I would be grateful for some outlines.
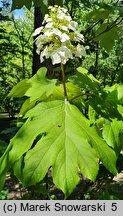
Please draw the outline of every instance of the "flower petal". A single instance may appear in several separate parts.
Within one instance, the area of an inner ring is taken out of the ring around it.
[[[75,56],[78,57],[82,58],[80,57],[85,56],[86,52],[85,53],[85,49],[83,45],[78,44],[76,48]]]
[[[62,43],[71,39],[70,38],[66,33],[63,33],[60,38],[61,38],[61,41]]]
[[[51,56],[53,66],[54,65],[60,63],[61,63],[61,59],[58,53],[56,52],[54,52]]]
[[[35,36],[39,34],[40,34],[40,33],[43,28],[42,26],[38,28],[34,31],[33,36]]]

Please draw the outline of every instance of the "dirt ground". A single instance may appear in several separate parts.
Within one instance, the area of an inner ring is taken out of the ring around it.
[[[28,193],[28,190],[23,188],[20,188],[19,185],[18,181],[16,181],[12,179],[11,179],[10,175],[7,175],[6,177],[5,188],[9,188],[9,192],[7,196],[7,199],[11,200],[15,199],[13,200],[18,200],[23,199],[24,196],[25,198]],[[114,191],[112,192],[118,195],[116,196],[118,196],[120,200],[123,200],[123,172],[119,174],[115,177],[114,178],[112,183],[108,183],[107,185],[104,185],[103,190],[106,190],[108,187],[108,190]],[[73,195],[71,199],[74,199]],[[79,192],[80,192],[81,189],[79,189]],[[78,198],[81,195],[79,194]],[[81,185],[82,187],[84,186],[82,185]],[[94,195],[93,198],[94,200]],[[58,192],[59,194],[59,191]],[[78,194],[78,191],[77,192]],[[77,197],[76,198],[77,200]],[[96,200],[96,197],[95,198]]]

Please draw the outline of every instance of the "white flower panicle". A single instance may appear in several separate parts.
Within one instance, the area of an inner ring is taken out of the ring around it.
[[[37,48],[37,52],[40,56],[40,61],[42,62],[46,59],[51,58],[53,66],[54,65],[60,63],[65,64],[69,59],[73,59],[74,56],[78,57],[82,58],[81,57],[85,55],[85,50],[83,45],[80,45],[80,42],[85,40],[84,39],[83,35],[79,33],[77,29],[79,27],[78,26],[77,22],[73,21],[67,10],[67,9],[58,6],[54,6],[54,7],[51,6],[47,9],[49,9],[49,14],[46,14],[44,18],[43,25],[43,26],[36,29],[33,35],[38,37],[35,38]]]

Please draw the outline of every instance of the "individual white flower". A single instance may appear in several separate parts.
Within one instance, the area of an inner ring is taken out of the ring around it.
[[[44,32],[44,36],[45,35],[48,37],[54,34],[60,37],[62,36],[62,32],[59,30],[55,28],[51,28],[53,29],[50,31],[48,30]]]
[[[38,49],[40,46],[41,50],[43,45],[44,45],[44,42],[47,37],[46,35],[40,35],[36,38],[36,42],[35,42]]]
[[[70,38],[66,33],[63,33],[60,37],[60,39],[62,43],[71,39]]]
[[[41,50],[43,47],[42,43],[40,42],[39,42],[36,50],[37,54],[40,54]]]
[[[52,22],[52,18],[48,15],[50,14],[45,14],[44,19],[42,23],[44,24],[45,23]]]
[[[43,28],[42,26],[38,28],[37,28],[33,34],[33,36],[35,36],[39,34],[40,34],[40,33]]]
[[[47,18],[46,23],[47,21],[47,23],[52,21],[52,18]]]
[[[49,57],[48,47],[46,45],[45,49],[41,52],[41,58],[40,56],[41,64],[44,60],[44,58],[45,56],[47,60]]]
[[[52,9],[53,6],[48,6],[48,9]]]
[[[60,63],[65,64],[66,64],[66,63],[69,59],[73,59],[73,56],[71,52],[66,46],[63,46],[57,49],[57,50],[52,53],[51,57],[53,65],[56,64]]]
[[[78,27],[78,23],[74,21],[71,21],[69,25],[69,29],[73,31],[77,31],[76,30]]]
[[[49,15],[47,14],[45,14],[43,22],[47,21],[47,20],[49,17]]]
[[[66,26],[61,26],[61,29],[65,31],[68,31],[68,27]]]
[[[51,57],[52,61],[52,63],[53,65],[61,63],[61,59],[59,54],[56,52],[54,52]]]
[[[86,54],[85,49],[83,45],[78,44],[76,47],[75,56],[80,58]]]
[[[57,5],[53,5],[55,6],[50,6],[47,8],[53,11],[56,11],[54,10],[60,6]]]
[[[58,13],[57,18],[63,20],[64,18],[64,13],[61,11],[62,12]]]
[[[77,32],[76,33],[76,37],[77,41],[84,41],[84,37],[81,33]]]
[[[44,32],[44,35],[48,37],[50,37],[53,33],[53,31],[46,30],[48,31]]]
[[[53,26],[53,22],[50,22],[46,24],[45,27],[46,28],[52,28]]]
[[[86,55],[86,51],[83,45],[82,56],[85,56]]]
[[[65,15],[65,13],[61,11],[61,12],[58,13],[57,18],[61,20],[65,20],[64,19],[68,21],[71,21],[73,19],[69,16]]]
[[[62,32],[59,30],[55,28],[52,29],[54,30],[52,30],[54,34],[60,37],[62,36]]]
[[[68,11],[67,9],[62,7],[62,8],[59,9],[61,10],[65,13],[69,12]]]

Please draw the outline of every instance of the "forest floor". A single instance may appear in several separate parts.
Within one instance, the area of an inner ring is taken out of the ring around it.
[[[93,192],[92,198],[90,199],[109,199],[109,194],[111,195],[110,198],[112,199],[116,199],[123,200],[123,172],[121,173],[120,173],[115,177],[114,177],[113,181],[107,181],[107,180],[101,183],[98,190],[96,190],[96,195],[99,195],[97,196],[95,196],[95,189]],[[33,197],[28,190],[20,186],[19,182],[13,178],[8,174],[6,177],[6,180],[4,188],[7,189],[5,188],[9,189],[9,191],[7,195],[7,199],[11,200],[15,199],[13,200],[30,199],[47,199],[46,197],[42,198],[42,195],[40,198],[40,196],[36,198]],[[69,199],[73,200],[74,198],[77,200],[81,199],[83,190],[85,189],[85,185],[89,183],[84,182],[84,181],[80,183],[80,185],[75,190],[75,191]],[[56,197],[60,197],[57,199],[62,199],[63,195],[61,194],[59,190],[53,189],[56,196]],[[92,189],[94,186],[94,185],[89,187],[88,190],[90,194],[92,190]],[[102,192],[104,193],[105,191],[105,196],[102,196],[103,195]],[[111,198],[112,196],[113,194],[113,198]],[[49,189],[52,190],[52,188]],[[86,198],[87,197],[83,198],[86,199]],[[54,187],[53,185],[52,187]],[[100,194],[101,196],[99,196]],[[87,191],[86,192],[87,194]]]
[[[13,176],[9,174],[7,174],[5,183],[4,190],[8,190],[7,197],[7,199],[26,199],[26,195],[28,200],[29,198],[28,193],[30,192],[26,189],[22,187],[20,187],[20,184],[16,178],[13,178]],[[110,192],[113,194],[114,194],[121,200],[123,200],[123,171],[118,174],[118,175],[114,177],[114,179],[110,181],[106,181],[102,182],[98,191],[99,193],[103,191],[103,192],[106,191],[107,195],[107,199]],[[11,121],[7,113],[3,114],[0,114],[0,140],[7,142],[9,142],[10,137],[9,134],[2,134],[1,132],[7,128],[11,127],[10,126],[10,123]],[[79,193],[83,193],[83,191],[86,187],[87,183],[88,184],[87,180],[82,180],[81,182],[75,191],[70,198],[71,199],[80,199],[84,197]],[[56,197],[60,197],[58,198],[61,199],[63,198],[63,194],[53,186],[51,188],[53,189],[50,189],[55,191],[53,192],[58,194],[57,195]],[[91,184],[90,188],[88,188],[88,191],[91,191],[94,186],[94,185]],[[97,199],[98,197],[94,195],[93,194],[92,199]],[[104,195],[104,199],[106,199],[105,197]],[[84,189],[82,189],[83,187]],[[87,191],[86,192],[87,194]],[[103,197],[102,198],[103,200]]]

